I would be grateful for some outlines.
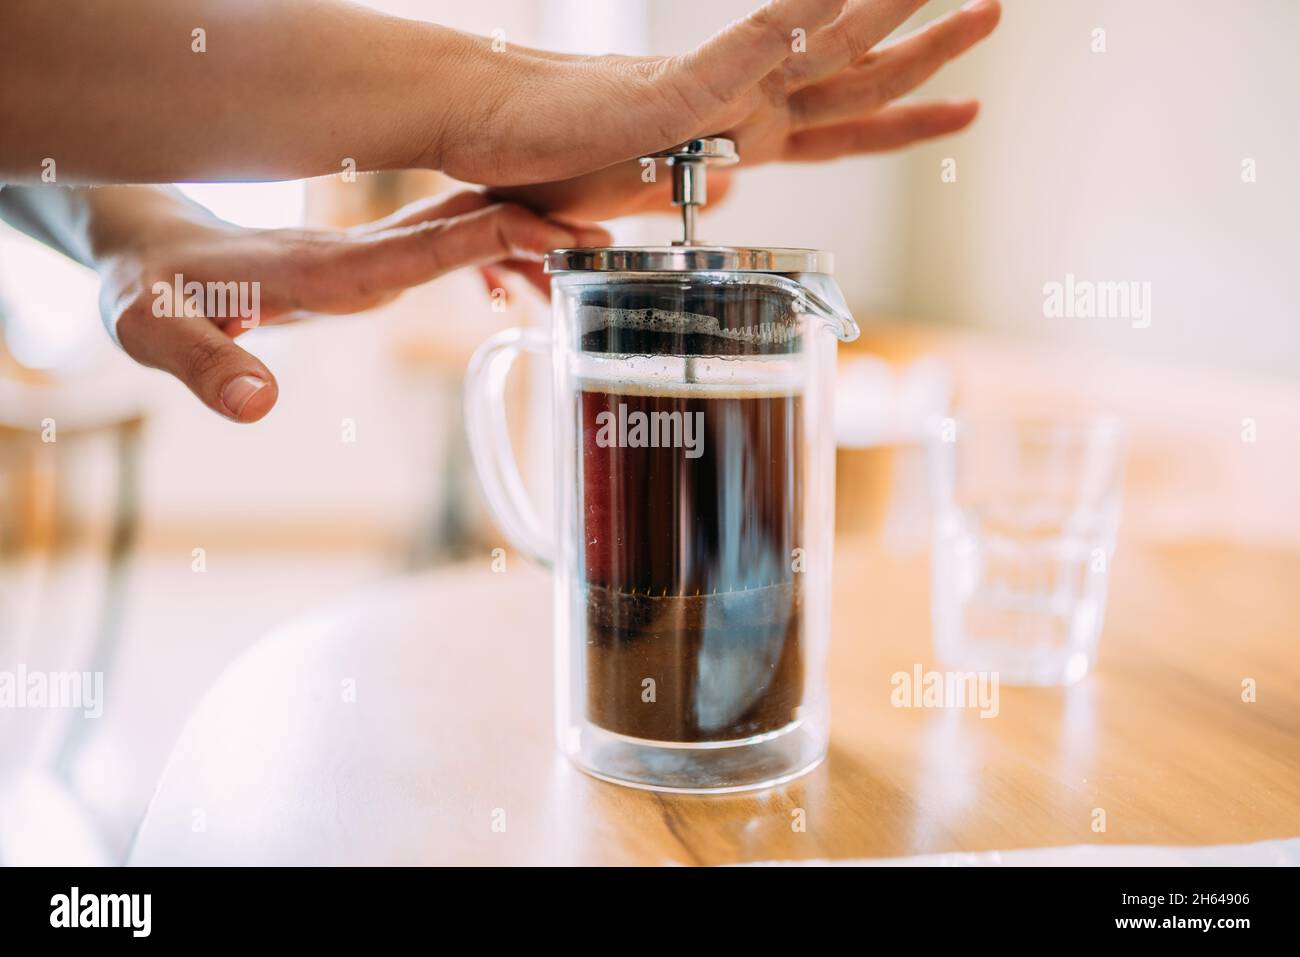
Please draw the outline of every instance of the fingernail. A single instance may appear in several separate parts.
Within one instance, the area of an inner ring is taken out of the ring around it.
[[[238,418],[253,396],[268,384],[264,381],[252,375],[240,375],[229,381],[222,391],[222,401],[226,409],[231,416]]]

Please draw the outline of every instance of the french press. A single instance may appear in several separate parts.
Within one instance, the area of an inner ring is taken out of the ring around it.
[[[696,210],[707,202],[707,167],[737,162],[734,143],[718,137],[691,141],[657,156],[672,168],[674,204],[682,209],[684,236],[670,246],[555,250],[547,255],[555,317],[550,331],[511,329],[486,341],[475,354],[466,383],[466,412],[471,451],[492,512],[519,549],[554,570],[557,726],[560,748],[591,775],[626,785],[667,791],[733,791],[778,784],[812,769],[825,754],[828,738],[826,658],[829,635],[834,489],[833,378],[837,342],[855,340],[859,331],[832,279],[830,254],[808,250],[712,246],[695,242]],[[509,446],[502,395],[510,366],[521,350],[547,355],[552,365],[556,505],[553,529],[543,529],[529,503]]]

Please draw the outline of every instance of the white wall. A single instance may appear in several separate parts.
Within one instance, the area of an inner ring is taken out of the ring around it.
[[[1300,4],[1292,0],[1004,0],[1004,21],[986,45],[938,76],[928,89],[933,95],[979,95],[984,112],[970,134],[917,151],[910,156],[905,311],[917,317],[994,326],[1127,353],[1166,356],[1240,369],[1300,372],[1300,335],[1292,277],[1300,250],[1300,59],[1293,48],[1300,31]],[[1144,330],[1117,320],[1043,318],[1043,285],[1069,273],[1091,280],[1152,282],[1152,324]],[[958,183],[940,182],[942,158],[958,159]],[[1242,158],[1257,160],[1258,182],[1242,183]],[[1106,53],[1090,52],[1093,29],[1105,29]]]
[[[773,166],[745,173],[727,203],[705,216],[702,232],[711,240],[737,244],[807,245],[834,250],[845,295],[863,318],[882,315],[986,326],[1119,352],[1274,373],[1300,372],[1300,321],[1289,279],[1300,251],[1300,62],[1293,48],[1300,29],[1300,1],[1275,0],[1004,0],[1004,18],[994,36],[942,71],[916,94],[917,98],[979,96],[984,110],[970,131],[904,153],[842,161],[823,168]],[[1043,286],[1069,274],[1092,281],[1151,283],[1151,326],[1142,330],[1123,320],[1045,319]],[[756,5],[748,0],[650,0],[650,52],[682,51]],[[627,238],[657,242],[672,236],[676,224],[660,217]],[[959,5],[959,0],[934,0],[901,33]],[[957,160],[957,183],[942,183],[939,164],[948,157]],[[1242,182],[1242,161],[1256,160],[1257,182]],[[1096,28],[1105,30],[1105,53],[1091,52]]]

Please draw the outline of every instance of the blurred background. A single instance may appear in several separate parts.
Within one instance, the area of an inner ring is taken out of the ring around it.
[[[1269,546],[1300,541],[1293,473],[1300,456],[1300,342],[1291,269],[1297,252],[1300,61],[1290,48],[1300,29],[1300,4],[1287,0],[1224,4],[1209,0],[1009,0],[995,36],[929,82],[918,97],[978,96],[984,111],[970,132],[903,153],[843,161],[818,169],[776,166],[741,172],[727,201],[703,214],[701,234],[714,243],[814,247],[836,252],[837,278],[865,331],[842,361],[838,520],[842,534],[882,536],[901,549],[924,547],[924,477],[917,446],[922,419],[954,406],[1120,412],[1134,435],[1125,527],[1156,537],[1228,539]],[[118,355],[99,325],[94,275],[0,225],[0,666],[106,671],[105,715],[96,721],[66,720],[55,712],[0,711],[0,858],[121,859],[186,716],[224,666],[271,628],[337,595],[407,570],[486,556],[505,543],[485,517],[463,445],[458,392],[473,346],[502,326],[546,322],[546,304],[522,287],[496,312],[478,274],[449,275],[371,314],[254,331],[245,341],[279,376],[281,403],[263,424],[238,429],[204,410],[181,386]],[[755,5],[747,0],[482,0],[472,5],[426,0],[370,0],[373,7],[519,43],[581,53],[668,53],[687,49]],[[249,226],[358,223],[451,185],[437,174],[402,173],[291,183],[184,187],[224,218]],[[1044,287],[1070,278],[1150,285],[1150,320],[1048,317]],[[545,502],[545,409],[519,395],[519,443]],[[678,227],[665,215],[615,223],[619,243],[667,243]],[[44,820],[80,837],[61,849],[40,843]],[[958,5],[935,0],[917,23]],[[538,375],[520,387],[542,397]],[[58,441],[42,440],[52,418]]]

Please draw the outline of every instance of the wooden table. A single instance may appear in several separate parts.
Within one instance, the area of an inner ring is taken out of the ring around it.
[[[626,789],[587,778],[558,755],[553,744],[549,581],[517,558],[499,575],[482,562],[399,582],[344,601],[273,634],[236,662],[199,706],[174,753],[132,852],[134,864],[721,863],[775,859],[852,858],[1083,844],[1213,844],[1300,835],[1300,550],[1215,544],[1153,544],[1121,537],[1098,671],[1071,689],[1001,689],[999,715],[985,720],[974,711],[893,708],[890,676],[936,665],[929,650],[926,557],[894,554],[865,538],[841,540],[837,557],[832,673],[833,733],[829,759],[810,775],[781,789],[722,797],[672,796]],[[1257,701],[1241,700],[1246,677],[1256,680]],[[1094,831],[1097,808],[1105,811],[1105,832]]]

